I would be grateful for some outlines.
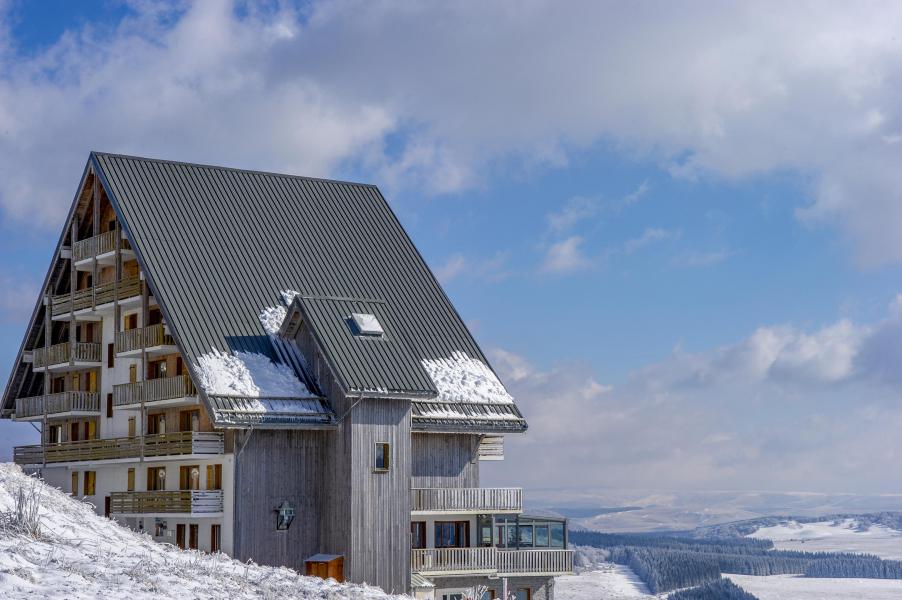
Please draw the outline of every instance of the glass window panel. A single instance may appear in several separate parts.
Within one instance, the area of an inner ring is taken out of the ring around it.
[[[549,547],[549,526],[545,525],[539,526],[537,525],[535,528],[535,547]]]
[[[521,525],[519,531],[520,532],[519,539],[519,546],[533,546],[533,525]]]
[[[551,546],[558,548],[564,548],[564,523],[553,523],[550,525],[551,541]]]

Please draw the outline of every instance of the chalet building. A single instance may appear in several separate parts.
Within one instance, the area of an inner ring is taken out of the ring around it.
[[[96,153],[91,153],[2,399],[2,417],[31,422],[41,431],[41,444],[14,448],[14,462],[96,506],[97,511],[163,542],[381,587],[386,591],[442,600],[458,600],[470,587],[486,586],[485,598],[501,598],[504,589],[519,600],[553,599],[554,576],[572,572],[565,521],[524,515],[521,489],[480,488],[480,461],[503,459],[503,436],[524,433],[526,422],[465,325],[375,186]]]

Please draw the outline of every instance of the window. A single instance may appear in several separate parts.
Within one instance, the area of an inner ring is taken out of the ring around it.
[[[535,536],[534,545],[537,547],[548,547],[550,538],[549,535],[549,525],[535,525]]]
[[[65,391],[65,377],[57,377],[52,380],[52,393],[61,393]]]
[[[147,472],[147,491],[160,491],[165,490],[165,482],[166,476],[165,471],[165,467],[148,467]]]
[[[113,343],[109,343],[107,346],[107,368],[114,368],[114,364],[115,352]]]
[[[211,524],[211,530],[210,551],[213,553],[221,551],[221,526],[218,524]]]
[[[69,441],[79,441],[79,425],[76,421],[70,424],[70,432]]]
[[[106,418],[113,418],[113,394],[108,392],[106,399]]]
[[[551,547],[560,548],[565,548],[565,538],[564,523],[552,523],[550,526],[550,535]]]
[[[159,307],[150,307],[148,310],[148,326],[153,326],[162,323],[162,318],[161,311]]]
[[[200,475],[200,470],[198,465],[179,466],[179,474],[180,490],[200,490],[200,485],[199,479]]]
[[[133,313],[124,316],[124,330],[132,330],[138,327],[138,313]]]
[[[135,468],[128,468],[127,473],[127,491],[135,491]]]
[[[191,549],[198,550],[199,524],[189,524],[189,536],[188,547]]]
[[[416,549],[422,549],[426,548],[426,522],[416,521],[411,523],[411,548]]]
[[[176,524],[176,543],[178,547],[184,550],[186,548],[185,543],[185,524]]]
[[[165,359],[148,362],[148,368],[147,375],[148,379],[158,379],[167,377],[167,361]]]
[[[136,433],[136,417],[128,417],[128,437],[135,437]]]
[[[461,548],[469,546],[469,521],[436,521],[434,529],[435,537],[435,548]]]
[[[89,440],[96,439],[96,422],[92,420],[84,422],[84,439]]]
[[[517,590],[517,591],[515,596],[516,600],[531,600],[531,591],[528,587]]]
[[[519,529],[519,541],[518,545],[521,547],[529,547],[533,546],[533,525],[521,525]]]
[[[180,431],[199,431],[200,410],[191,410],[189,411],[181,411],[179,415],[180,425]]]
[[[378,337],[383,335],[384,331],[378,320],[373,314],[365,313],[351,313],[350,318],[355,334],[359,336],[369,336]]]
[[[96,472],[92,471],[84,471],[84,495],[89,496],[93,496],[96,492],[95,488],[96,480]]]
[[[207,481],[206,479],[207,486],[207,490],[222,490],[222,464],[216,464],[214,465],[207,465]]]
[[[108,227],[107,231],[115,231],[116,227],[116,220],[111,220],[109,221],[108,222]]]
[[[387,472],[390,467],[390,444],[386,442],[379,442],[375,444],[374,471],[379,472]]]
[[[184,365],[182,357],[178,356],[176,357],[175,374],[176,376],[180,376],[184,374]]]
[[[111,513],[111,499],[110,495],[105,497],[104,506],[104,516],[108,518],[110,517]]]
[[[49,430],[49,443],[62,443],[63,426],[61,425],[52,425]]]
[[[129,383],[136,383],[137,381],[137,365],[133,364],[129,366]]]
[[[147,432],[149,435],[160,434],[166,434],[166,426],[165,413],[147,414]]]
[[[78,472],[73,471],[71,475],[71,492],[72,496],[78,496],[78,488],[79,476]]]

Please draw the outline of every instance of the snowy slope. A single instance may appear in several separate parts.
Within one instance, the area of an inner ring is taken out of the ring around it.
[[[18,466],[0,462],[0,597],[5,599],[30,598],[84,599],[102,597],[109,599],[211,599],[289,598],[328,600],[411,600],[405,596],[389,596],[374,588],[343,584],[302,576],[287,568],[273,568],[241,563],[220,554],[210,555],[153,542],[150,538],[121,527],[110,520],[96,515],[91,507],[23,473]],[[39,499],[41,532],[37,539],[15,531],[9,526],[9,515],[15,508],[19,488],[34,489]]]
[[[577,575],[557,577],[555,581],[555,592],[556,598],[568,600],[653,600],[657,597],[652,595],[645,584],[637,577],[629,567],[611,563],[601,563],[582,572]]]
[[[796,550],[812,552],[843,552],[875,554],[885,559],[902,560],[902,533],[881,525],[872,525],[865,529],[859,528],[857,522],[851,518],[835,522],[831,521],[804,523],[791,521],[768,527],[762,527],[747,537],[773,540],[776,548],[782,550]]]
[[[896,600],[902,597],[902,580],[815,578],[807,578],[793,575],[765,576],[731,575],[725,576],[760,600]]]

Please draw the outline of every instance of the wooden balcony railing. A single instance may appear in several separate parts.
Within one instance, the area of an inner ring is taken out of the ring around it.
[[[566,549],[521,549],[519,550],[499,550],[497,556],[497,572],[501,576],[524,574],[535,575],[557,575],[573,573],[573,551]]]
[[[411,554],[411,571],[426,575],[442,575],[476,573],[498,574],[499,576],[520,575],[561,575],[573,572],[573,551],[565,549],[547,549],[507,550],[490,547],[472,547],[468,548],[446,548],[412,549]]]
[[[223,493],[219,490],[206,491],[188,490],[173,491],[112,492],[110,496],[111,500],[111,512],[115,514],[138,514],[171,513],[204,514],[223,512]]]
[[[52,365],[83,363],[101,363],[101,345],[97,343],[85,343],[79,342],[73,343],[65,342],[47,347],[35,348],[33,352],[33,369],[45,368]]]
[[[17,419],[47,415],[76,412],[81,413],[99,413],[100,407],[99,394],[95,392],[70,391],[67,392],[17,399],[15,413]]]
[[[53,296],[51,300],[53,316],[63,315],[72,311],[77,311],[110,303],[118,299],[120,301],[140,295],[142,290],[140,277],[133,277],[116,282],[103,284],[77,291],[71,294],[65,294],[57,296]]]
[[[185,375],[147,380],[141,382],[115,385],[113,386],[114,406],[123,406],[140,404],[143,398],[144,403],[188,397],[196,395],[196,390],[189,376]]]
[[[116,334],[114,342],[115,346],[115,351],[117,354],[142,350],[144,348],[150,348],[161,346],[175,345],[174,339],[169,335],[165,333],[165,329],[163,323],[151,326],[123,331]]]
[[[411,554],[411,570],[423,574],[482,573],[493,573],[497,570],[496,566],[497,562],[496,557],[498,553],[497,549],[493,547],[470,547],[466,548],[444,548],[412,549]]]
[[[522,512],[522,489],[518,488],[413,488],[411,492],[411,511],[416,512],[477,513]]]
[[[116,238],[120,233],[114,230],[83,240],[78,241],[74,244],[72,253],[74,262],[77,262],[114,251],[116,247]],[[120,247],[122,249],[130,249],[130,245],[127,239],[123,238]]]
[[[219,432],[178,432],[174,433],[150,435],[142,437],[109,438],[57,443],[48,443],[44,445],[14,447],[14,463],[19,464],[32,464],[103,460],[129,458],[137,458],[142,455],[155,457],[194,454],[222,454],[224,450],[223,434]]]

